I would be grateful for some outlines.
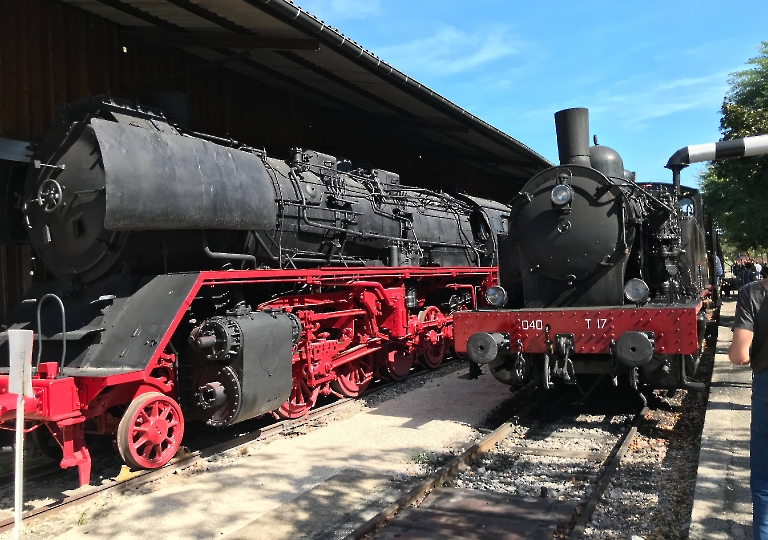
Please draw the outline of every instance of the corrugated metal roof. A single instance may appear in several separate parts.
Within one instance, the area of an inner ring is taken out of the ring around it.
[[[297,95],[322,107],[358,115],[375,117],[386,122],[417,128],[420,141],[472,167],[493,167],[517,185],[551,163],[539,154],[386,63],[335,29],[286,0],[63,0],[69,4],[102,17],[127,30],[160,31],[170,34],[203,34],[317,39],[320,50],[276,50],[268,48],[253,48],[248,56],[228,63],[226,67],[266,84]],[[243,50],[239,48],[204,46],[196,47],[178,46],[189,52],[207,60],[221,59]]]

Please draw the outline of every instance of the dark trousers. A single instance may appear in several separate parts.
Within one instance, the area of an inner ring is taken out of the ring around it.
[[[751,438],[750,447],[750,461],[751,473],[750,482],[753,504],[753,527],[755,540],[768,540],[768,373],[758,373],[754,375],[752,386]]]

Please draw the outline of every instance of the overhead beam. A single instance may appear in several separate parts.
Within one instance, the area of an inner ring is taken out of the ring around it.
[[[238,35],[255,35],[252,31],[193,2],[189,0],[166,0],[166,1],[207,21],[217,25]]]
[[[189,72],[202,70],[235,61],[289,84],[295,88],[323,100],[337,105],[349,111],[361,121],[386,128],[425,129],[444,132],[467,133],[469,128],[461,124],[424,121],[384,100],[378,103],[393,109],[397,112],[410,117],[409,119],[390,119],[375,115],[335,95],[323,91],[313,86],[251,59],[246,52],[234,54],[222,47],[209,47],[223,56],[222,58],[191,68]],[[184,28],[159,18],[120,0],[97,0],[104,4],[173,33],[174,36],[185,36],[193,34]],[[239,36],[255,37],[252,32],[197,5],[185,0],[166,0],[171,3],[192,12],[196,15],[235,33]],[[312,66],[312,70],[323,76],[331,75],[331,80],[343,80],[323,69],[313,65],[305,59],[291,55],[290,60],[299,59],[306,69]],[[181,72],[158,79],[152,83],[189,74]],[[373,97],[375,101],[382,99],[361,89],[355,89],[363,92],[366,97]],[[145,32],[124,32],[136,34]]]
[[[291,51],[295,50],[308,51],[319,51],[319,40],[312,38],[274,37],[250,35],[217,34],[203,33],[178,33],[139,31],[124,31],[120,33],[121,41],[132,44],[214,48],[218,47],[252,49],[261,49]]]
[[[411,120],[418,119],[417,115],[398,106],[383,98],[364,89],[345,78],[339,75],[321,67],[302,57],[290,52],[279,52],[277,54],[337,84],[369,100],[393,111]]]
[[[174,24],[162,19],[120,0],[97,0],[102,4],[106,5],[112,8],[154,25],[160,28],[174,32],[182,29]]]
[[[166,81],[175,80],[193,74],[198,73],[245,59],[251,54],[250,49],[236,53],[211,61],[207,61],[193,67],[160,77],[150,81],[146,81],[136,87],[136,91],[143,89],[151,89],[155,87],[159,84]]]
[[[318,66],[304,58],[289,52],[277,52],[283,57],[319,75],[328,80],[405,117],[407,121],[392,120],[392,123],[399,123],[402,127],[459,133],[469,133],[469,128],[464,125],[451,122],[437,122],[423,121],[416,115],[399,107],[392,103],[356,85],[350,81],[340,76]],[[166,1],[224,29],[231,31],[244,39],[257,37],[252,31],[203,7],[188,0],[166,0]],[[263,71],[263,66],[256,67],[250,62],[244,60],[245,64]],[[378,123],[388,123],[387,119]],[[280,51],[291,51],[287,48]]]

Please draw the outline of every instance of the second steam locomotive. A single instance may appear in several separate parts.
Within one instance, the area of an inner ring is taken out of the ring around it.
[[[182,442],[185,420],[196,419],[220,428],[271,412],[286,419],[304,415],[321,395],[358,396],[374,378],[403,379],[416,363],[436,368],[453,347],[453,313],[484,306],[486,288],[496,284],[497,236],[507,228],[508,206],[467,196],[452,196],[402,185],[397,174],[375,169],[352,169],[350,163],[322,153],[296,149],[287,161],[270,158],[264,152],[216,137],[187,131],[168,123],[161,112],[104,96],[68,106],[36,150],[27,172],[8,192],[18,194],[18,204],[9,206],[9,235],[33,246],[38,260],[56,279],[34,285],[7,322],[9,328],[35,331],[34,398],[24,398],[25,418],[31,432],[66,467],[79,466],[81,484],[89,482],[90,460],[85,434],[113,435],[125,463],[137,468],[156,468],[170,461]],[[0,375],[0,422],[15,415],[15,399],[7,393],[8,375]],[[7,366],[7,333],[2,333],[1,361]]]
[[[683,148],[671,157],[667,165],[673,172],[673,184],[638,184],[616,151],[604,146],[590,146],[587,109],[577,108],[555,113],[560,164],[529,179],[512,204],[509,233],[500,243],[499,286],[488,289],[490,309],[459,312],[455,318],[456,350],[467,353],[476,363],[487,364],[496,379],[514,387],[533,381],[548,389],[556,378],[575,385],[579,375],[609,376],[616,383],[619,376],[627,376],[636,391],[640,385],[661,389],[703,389],[703,384],[688,379],[695,368],[708,325],[714,329],[719,315],[720,299],[715,278],[714,256],[722,257],[714,222],[705,214],[699,191],[680,186],[680,170],[694,162],[768,152],[767,136]]]

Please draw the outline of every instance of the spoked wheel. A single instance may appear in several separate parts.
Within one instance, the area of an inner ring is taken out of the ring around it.
[[[371,354],[366,356],[352,361],[337,368],[337,378],[330,383],[332,389],[345,397],[354,398],[358,397],[363,393],[370,383],[373,377],[373,368],[374,360]]]
[[[448,350],[448,341],[443,335],[441,330],[433,328],[422,334],[422,346],[420,347],[422,355],[419,362],[426,367],[433,369],[438,367],[442,362],[445,357]],[[439,309],[435,306],[431,306],[420,313],[418,318],[420,323],[440,321],[444,317]]]
[[[161,467],[169,462],[179,449],[184,431],[184,421],[180,406],[175,400],[161,393],[147,393],[139,396],[129,405],[119,424],[117,432],[117,443],[119,452],[126,464],[135,469],[153,469]]]
[[[401,349],[396,348],[388,351],[379,351],[379,372],[382,377],[388,380],[400,381],[407,377],[414,362],[416,353]]]
[[[298,380],[294,379],[293,387],[289,398],[276,412],[278,417],[284,419],[293,419],[298,418],[306,414],[315,404],[321,389],[321,386],[310,388],[304,378]]]

